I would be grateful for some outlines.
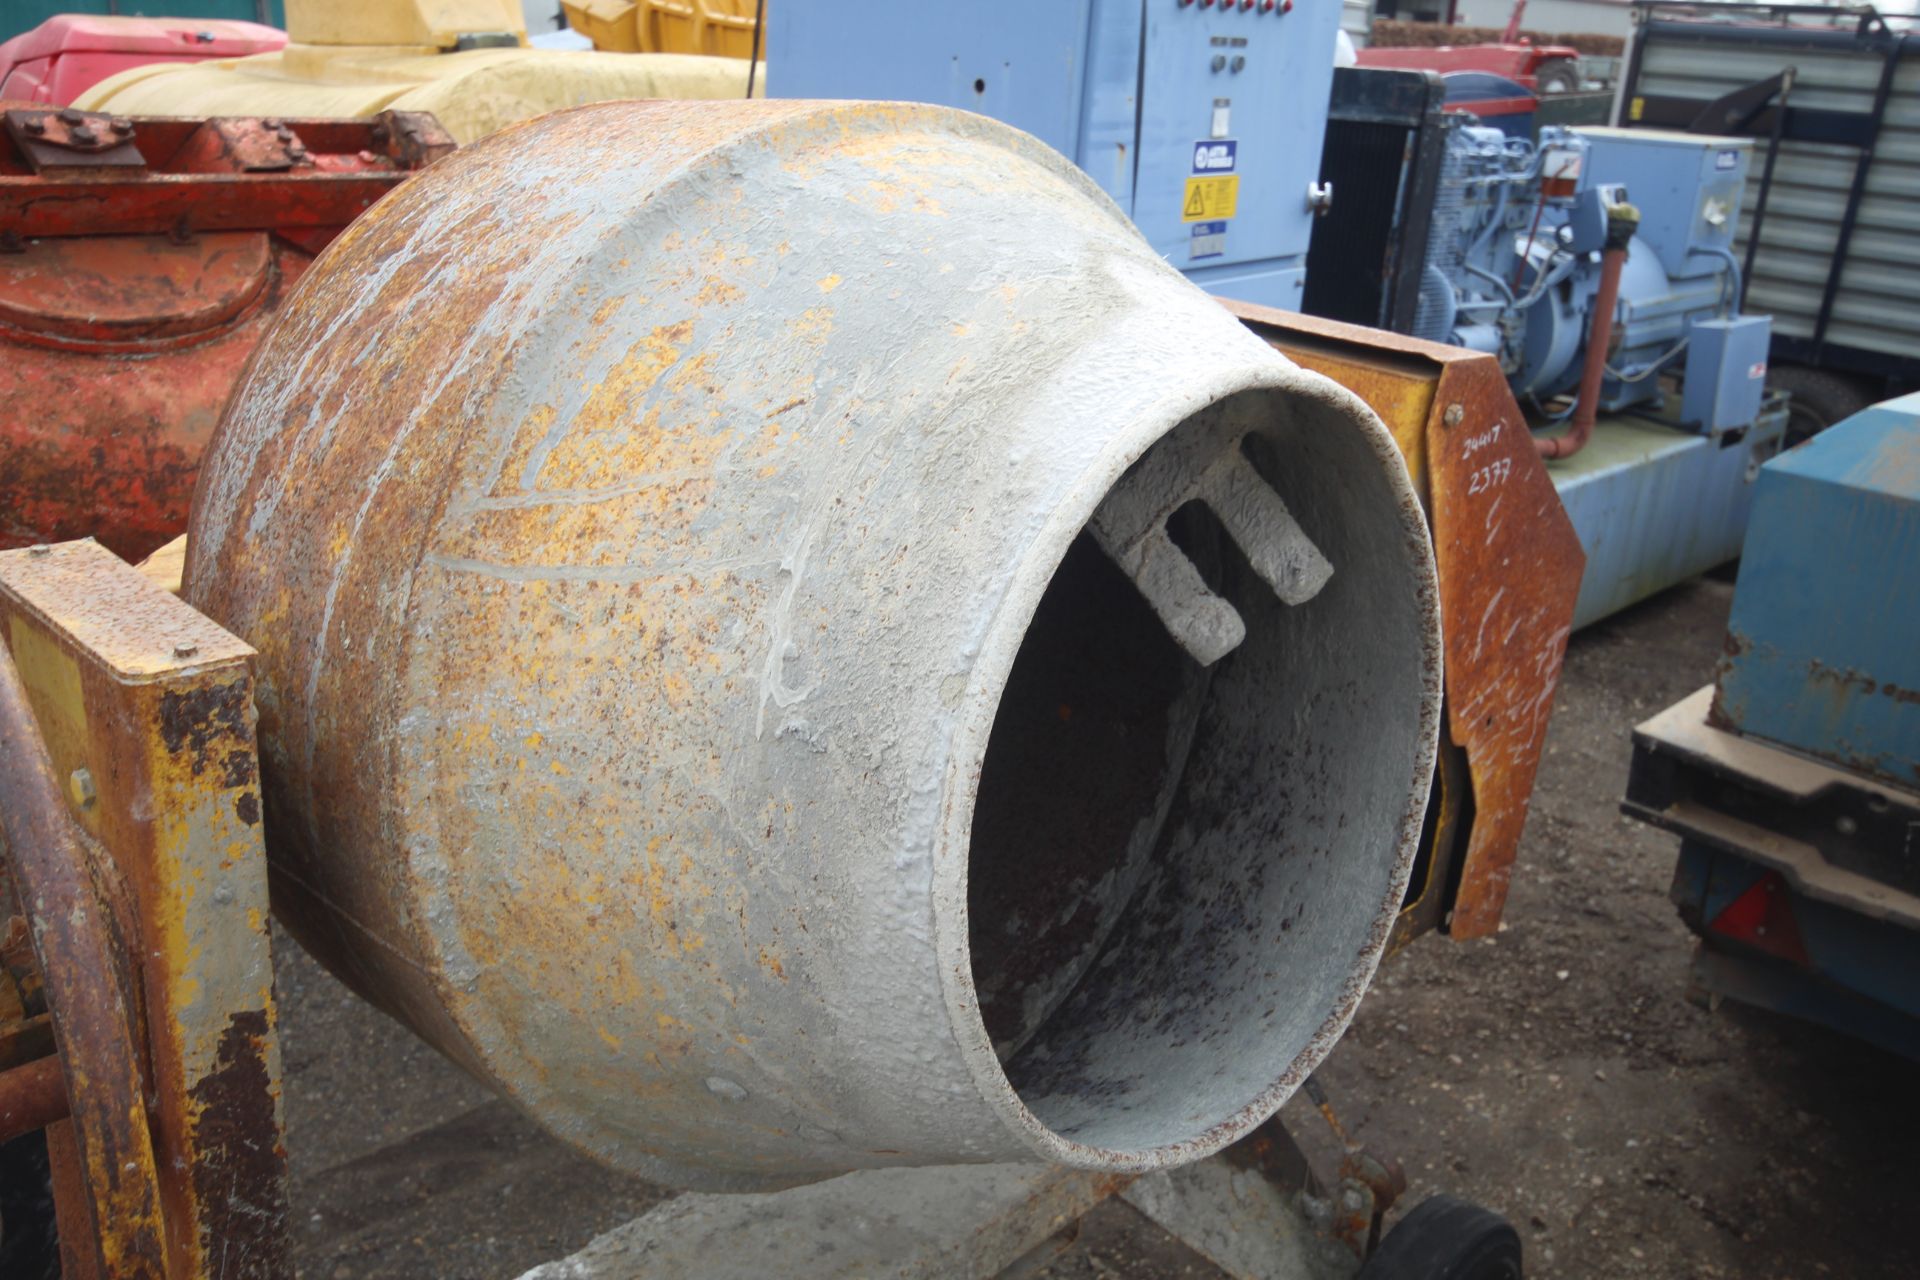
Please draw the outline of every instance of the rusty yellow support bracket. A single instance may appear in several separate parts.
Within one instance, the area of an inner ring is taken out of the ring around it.
[[[86,541],[0,553],[0,636],[11,652],[72,816],[103,850],[130,906],[128,952],[149,1078],[125,1105],[144,1109],[153,1144],[165,1230],[166,1276],[288,1276],[287,1203],[266,879],[255,746],[250,647],[95,543]],[[52,1001],[57,1031],[63,1017],[57,990]]]
[[[1397,925],[1393,946],[1438,926],[1461,938],[1485,936],[1498,927],[1557,688],[1586,557],[1499,366],[1493,356],[1372,329],[1231,301],[1227,309],[1296,363],[1326,375],[1355,393],[1380,415],[1402,453],[1428,514],[1439,575],[1445,662],[1446,723],[1427,827],[1408,903]]]

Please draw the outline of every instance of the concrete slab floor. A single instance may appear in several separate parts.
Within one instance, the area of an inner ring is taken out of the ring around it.
[[[1893,1278],[1920,1275],[1920,1245],[1903,1214],[1920,1195],[1920,1100],[1911,1065],[1822,1030],[1727,1005],[1713,1011],[1685,998],[1690,939],[1666,899],[1676,841],[1618,816],[1633,725],[1709,679],[1732,589],[1709,578],[1678,588],[1575,637],[1502,934],[1472,945],[1429,936],[1389,963],[1322,1075],[1343,1117],[1363,1141],[1402,1157],[1414,1185],[1403,1205],[1442,1189],[1504,1211],[1522,1231],[1533,1277]],[[575,1249],[668,1194],[572,1154],[339,986],[283,936],[277,938],[298,1261],[304,1280],[458,1280],[509,1276]],[[1163,1280],[1219,1273],[1117,1201],[1093,1212],[1063,1254],[1022,1274],[1059,1280]]]

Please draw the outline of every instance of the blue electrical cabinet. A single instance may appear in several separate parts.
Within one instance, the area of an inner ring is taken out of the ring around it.
[[[887,6],[838,0],[768,6],[768,90],[777,97],[885,99],[937,103],[987,114],[1031,133],[1070,158],[1112,197],[1160,254],[1205,288],[1244,300],[1296,310],[1301,303],[1341,6],[1334,0],[984,0],[964,5],[922,2]]]
[[[1694,320],[1687,329],[1688,345],[1682,388],[1681,420],[1691,429],[1710,435],[1746,428],[1756,421],[1762,407],[1771,331],[1770,316],[1736,315]]]

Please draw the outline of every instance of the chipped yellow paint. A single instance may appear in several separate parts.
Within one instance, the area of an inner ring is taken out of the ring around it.
[[[817,282],[817,287],[824,293],[830,293],[842,283],[842,276],[836,273],[828,275]]]
[[[67,777],[73,769],[93,763],[86,749],[86,707],[78,663],[49,632],[16,613],[9,621],[8,641],[59,779]],[[74,810],[75,816],[91,833],[98,834],[99,809]]]
[[[737,285],[717,276],[709,276],[705,284],[694,297],[693,301],[703,307],[712,306],[724,306],[737,303],[747,297],[746,291]]]
[[[215,1250],[237,1248],[284,1256],[284,1167],[279,1163],[278,1058],[267,924],[266,865],[261,841],[248,649],[159,585],[94,543],[72,543],[32,560],[33,572],[13,578],[1,605],[35,699],[57,771],[87,766],[97,781],[96,799],[80,814],[116,866],[127,893],[135,936],[129,939],[145,1014],[151,1101],[130,1101],[152,1137],[171,1275],[215,1274]],[[82,643],[105,611],[115,618],[109,644]],[[266,1216],[235,1225],[232,1197],[241,1196]],[[227,1168],[228,1192],[215,1193],[207,1172]],[[170,656],[183,635],[196,642],[185,656]]]
[[[1358,395],[1382,418],[1404,458],[1417,494],[1428,494],[1427,425],[1438,383],[1429,370],[1410,366],[1391,352],[1358,352],[1329,346],[1301,344],[1286,346],[1285,353],[1304,368],[1322,373]]]
[[[833,328],[834,310],[830,307],[822,306],[807,309],[792,321],[789,327],[793,336],[798,339],[815,342],[822,341]]]
[[[657,414],[636,425],[641,402],[661,376],[680,359],[682,348],[692,332],[690,320],[656,328],[632,343],[625,355],[594,388],[564,434],[544,460],[531,487],[541,490],[587,488],[615,483],[638,472],[652,471],[658,465]],[[530,453],[549,438],[546,430],[522,431],[515,443]],[[510,461],[502,480],[516,470]]]

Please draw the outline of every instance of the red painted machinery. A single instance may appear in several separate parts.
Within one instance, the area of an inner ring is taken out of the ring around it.
[[[63,106],[100,81],[123,70],[156,62],[178,62],[241,57],[283,49],[288,34],[264,24],[234,20],[79,14],[59,14],[0,45],[0,98]]]
[[[1493,44],[1489,45],[1381,48],[1372,46],[1357,52],[1359,66],[1428,70],[1444,74],[1465,71],[1484,72],[1515,81],[1531,91],[1543,94],[1572,91],[1578,88],[1577,51],[1566,46],[1519,44]]]
[[[200,459],[231,385],[295,280],[339,230],[408,175],[454,147],[431,115],[391,112],[367,120],[134,119],[10,104],[0,140],[0,548],[93,536],[124,557],[136,560],[182,532]]]
[[[1431,71],[1443,74],[1477,72],[1516,82],[1531,93],[1542,95],[1571,92],[1580,89],[1579,51],[1566,45],[1536,45],[1520,35],[1527,0],[1517,0],[1500,42],[1483,44],[1393,47],[1370,46],[1357,52],[1357,65]]]

